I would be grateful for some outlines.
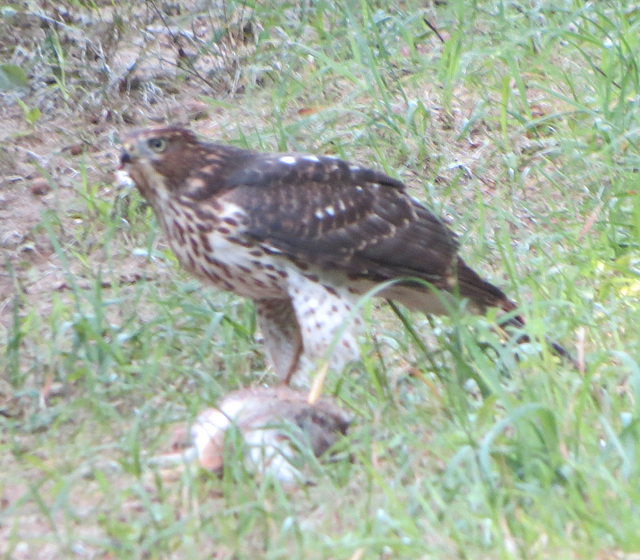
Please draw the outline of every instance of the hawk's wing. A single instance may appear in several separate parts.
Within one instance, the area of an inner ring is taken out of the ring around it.
[[[379,281],[410,276],[421,278],[439,286],[451,273],[456,261],[457,244],[454,234],[431,213],[408,196],[402,183],[379,172],[354,166],[334,158],[297,155],[257,155],[228,176],[223,195],[225,199],[238,205],[246,214],[245,233],[274,251],[282,253],[299,262],[343,270],[351,276]]]

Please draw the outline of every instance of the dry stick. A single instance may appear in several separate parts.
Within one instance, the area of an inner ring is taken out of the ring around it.
[[[327,359],[323,361],[318,369],[317,373],[312,382],[311,387],[307,399],[308,404],[313,405],[318,401],[322,393],[323,386],[328,372],[329,366],[329,360]]]
[[[587,218],[583,227],[580,231],[578,235],[578,241],[582,240],[587,233],[588,233],[595,223],[604,205],[605,204],[601,201],[596,207],[590,214]]]
[[[184,52],[179,42],[179,37],[182,33],[174,34],[166,20],[165,14],[159,8],[153,0],[151,4],[161,20],[171,38],[173,43],[177,46],[179,58],[187,64],[186,70],[206,84],[209,87],[214,90],[214,84],[208,80],[196,69],[194,64],[188,57],[184,56]],[[179,66],[176,62],[174,65]],[[197,39],[194,35],[194,40]]]

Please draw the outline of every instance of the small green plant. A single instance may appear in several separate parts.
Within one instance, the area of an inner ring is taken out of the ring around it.
[[[0,93],[27,88],[30,83],[24,70],[18,66],[11,64],[0,64]],[[22,108],[25,120],[33,126],[41,116],[40,110],[36,107],[29,107],[21,98],[14,95],[13,100]]]
[[[4,92],[27,87],[29,82],[26,74],[23,69],[16,65],[10,64],[0,64],[0,92]]]
[[[30,107],[19,98],[15,98],[15,102],[20,106],[23,111],[24,117],[27,122],[31,125],[35,125],[37,121],[41,118],[41,111],[36,107]]]

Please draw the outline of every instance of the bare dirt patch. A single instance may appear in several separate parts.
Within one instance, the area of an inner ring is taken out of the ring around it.
[[[72,289],[95,290],[96,271],[101,270],[101,286],[107,297],[126,286],[167,274],[169,268],[150,264],[146,258],[131,252],[132,240],[116,236],[106,251],[104,225],[91,214],[105,209],[97,206],[106,201],[112,208],[120,195],[128,205],[127,196],[113,183],[119,156],[118,134],[122,129],[152,123],[178,122],[185,124],[208,117],[211,108],[198,97],[241,87],[238,74],[226,68],[250,46],[241,34],[223,36],[218,49],[201,56],[198,48],[223,25],[217,18],[199,18],[189,32],[169,22],[196,5],[166,6],[160,11],[152,4],[137,4],[116,9],[109,3],[97,2],[93,9],[45,2],[30,5],[10,17],[0,17],[0,61],[22,67],[29,79],[29,87],[0,93],[0,329],[0,341],[20,344],[22,320],[32,314],[46,321],[56,301],[73,306]],[[110,532],[95,518],[105,493],[90,481],[75,482],[74,498],[68,503],[74,512],[58,511],[47,519],[56,492],[45,481],[60,465],[55,453],[46,448],[25,464],[19,455],[5,454],[2,471],[24,474],[12,476],[10,484],[0,484],[0,510],[13,513],[0,522],[0,553],[16,559],[60,557],[61,550],[74,557],[112,558],[98,543]],[[0,414],[9,421],[26,422],[42,416],[44,429],[54,423],[62,402],[72,402],[78,393],[73,384],[60,385],[53,370],[35,368],[37,348],[32,344],[19,352],[20,387],[16,387],[3,377],[0,389]],[[29,455],[39,446],[38,427],[30,435],[28,427],[18,446]],[[105,310],[112,324],[119,324],[118,309],[113,306]],[[81,425],[86,415],[79,411],[68,427]],[[109,482],[119,486],[132,482],[119,476]],[[238,14],[233,29],[243,31],[242,14]],[[133,509],[123,520],[140,508],[138,500],[127,500]],[[63,527],[73,531],[73,539],[60,532]],[[113,271],[107,265],[110,259],[118,259]],[[36,496],[47,504],[45,510],[37,504]],[[63,430],[57,429],[59,442],[64,442]],[[3,436],[2,446],[10,446],[10,441]],[[68,525],[70,517],[75,519],[72,530]],[[2,350],[0,362],[9,354]]]
[[[218,50],[199,57],[196,47],[213,34],[222,22],[200,18],[189,33],[169,23],[196,5],[166,6],[160,11],[153,5],[123,7],[122,12],[105,3],[94,10],[44,3],[38,9],[21,12],[0,21],[0,57],[24,69],[29,77],[29,88],[2,93],[0,108],[0,237],[2,268],[0,275],[0,325],[6,330],[10,322],[12,302],[17,294],[25,298],[25,305],[42,306],[47,292],[64,286],[64,272],[51,244],[50,235],[43,223],[43,214],[54,214],[57,230],[71,237],[87,209],[82,202],[81,185],[111,185],[118,162],[118,134],[121,129],[150,122],[188,122],[206,117],[210,108],[197,98],[204,92],[211,94],[211,85],[225,90],[233,86],[226,64],[234,61],[247,46],[242,35],[227,35],[232,44],[220,41]],[[41,116],[30,123],[25,111],[36,108]],[[244,14],[236,14],[234,29],[242,31]],[[105,196],[115,198],[117,189],[109,189]]]

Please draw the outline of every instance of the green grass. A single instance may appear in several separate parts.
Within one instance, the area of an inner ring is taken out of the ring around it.
[[[63,129],[69,137],[91,138],[86,125],[97,104],[112,113],[100,140],[112,157],[108,165],[87,155],[70,162],[78,172],[64,189],[53,165],[41,169],[52,185],[51,203],[27,238],[48,244],[60,286],[38,292],[30,289],[51,271],[17,251],[3,255],[10,294],[0,305],[0,428],[0,552],[3,558],[618,558],[640,550],[638,527],[640,446],[640,196],[638,184],[640,112],[640,9],[624,1],[506,2],[453,0],[427,9],[424,2],[327,1],[258,3],[226,1],[218,7],[168,10],[163,3],[129,4],[113,19],[105,2],[70,2],[65,26],[43,23],[43,35],[23,22],[36,15],[0,13],[0,31],[5,31],[0,60],[22,66],[33,82],[50,74],[49,86],[20,92],[22,103],[42,110],[35,123],[20,121],[11,141]],[[554,358],[542,344],[525,345],[516,361],[513,342],[501,345],[485,319],[463,316],[443,321],[408,315],[409,330],[385,307],[367,305],[368,331],[363,340],[363,361],[343,375],[331,373],[325,389],[357,415],[348,445],[353,458],[313,467],[316,485],[290,492],[271,480],[254,479],[240,468],[229,468],[222,479],[185,471],[166,473],[148,461],[167,448],[173,429],[236,388],[276,380],[265,368],[251,304],[202,286],[180,270],[137,191],[116,191],[103,176],[117,157],[116,132],[154,116],[179,121],[172,108],[202,103],[208,115],[193,127],[222,141],[258,149],[326,152],[370,164],[406,181],[413,193],[450,221],[461,239],[463,257],[521,302],[530,334],[584,350],[586,365],[580,373]],[[78,37],[100,39],[108,69],[124,47],[144,43],[137,63],[159,69],[157,44],[147,26],[170,30],[176,41],[162,40],[170,81],[151,73],[125,87],[79,47]],[[179,46],[190,55],[174,68],[169,61]],[[1,95],[22,115],[15,91]],[[41,393],[50,382],[54,389],[46,404]],[[438,29],[444,43],[424,23],[425,18]]]

